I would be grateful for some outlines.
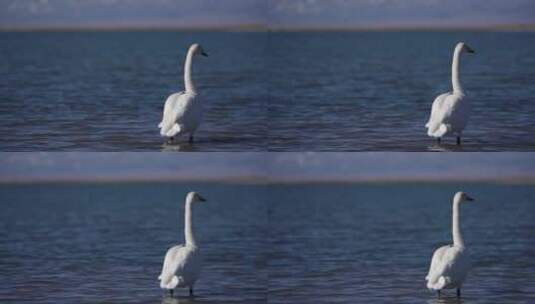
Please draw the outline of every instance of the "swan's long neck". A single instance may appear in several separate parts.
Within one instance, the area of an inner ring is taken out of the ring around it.
[[[462,93],[464,92],[460,82],[460,78],[459,71],[460,60],[461,48],[456,48],[454,52],[453,58],[452,69],[452,84],[454,93]]]
[[[185,226],[184,230],[185,234],[185,238],[186,246],[196,246],[196,243],[193,232],[192,215],[192,201],[188,199],[186,202],[185,207],[185,221],[184,219]]]
[[[192,66],[192,62],[194,50],[193,48],[190,48],[187,55],[185,63],[184,71],[184,75],[185,87],[186,92],[195,93],[196,89],[193,83],[191,75]]]
[[[452,222],[452,226],[453,242],[454,246],[464,247],[464,242],[460,229],[460,200],[458,200],[454,199],[453,206]]]

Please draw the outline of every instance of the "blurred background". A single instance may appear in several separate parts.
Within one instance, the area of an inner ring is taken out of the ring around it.
[[[102,28],[222,28],[220,27],[286,29],[297,28],[356,28],[419,27],[425,29],[432,27],[458,28],[467,27],[532,27],[534,23],[535,4],[528,0],[513,0],[509,1],[491,0],[448,1],[428,0],[285,0],[181,0],[177,1],[165,0],[87,0],[5,0],[1,2],[0,19],[1,29]]]
[[[184,154],[179,157],[166,153],[79,153],[75,152],[63,153],[22,153],[3,153],[0,162],[0,182],[8,183],[104,181],[193,181],[254,183],[305,182],[367,182],[374,181],[383,182],[428,181],[463,181],[518,182],[533,183],[535,175],[535,153],[466,153],[458,154],[410,153],[319,153],[315,152],[257,153],[200,153]]]

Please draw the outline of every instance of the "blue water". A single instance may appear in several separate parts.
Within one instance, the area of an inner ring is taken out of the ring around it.
[[[535,240],[532,235],[535,230],[535,187],[473,184],[402,184],[324,185],[313,185],[272,187],[269,193],[269,220],[272,239],[268,261],[270,303],[485,303],[533,303],[535,292]],[[474,268],[464,283],[462,301],[456,301],[454,292],[446,291],[442,300],[437,300],[436,294],[426,290],[424,281],[434,249],[451,242],[451,198],[460,188],[476,198],[475,203],[463,205],[461,209],[461,226],[466,245],[472,256]]]
[[[468,184],[342,184],[289,185],[177,184],[158,183],[104,184],[64,184],[0,185],[1,210],[0,215],[0,300],[5,302],[44,303],[252,303],[463,303],[533,303],[535,292],[535,241],[532,236],[535,229],[535,187],[516,185]],[[204,268],[196,289],[197,298],[186,299],[187,290],[179,290],[177,299],[167,298],[159,288],[157,279],[166,248],[182,241],[183,195],[192,188],[209,198],[208,203],[196,205],[193,211],[195,227],[204,257]],[[446,292],[441,300],[425,289],[424,280],[434,248],[451,242],[451,195],[461,188],[477,200],[461,207],[462,232],[475,264],[465,283],[462,301],[455,301],[454,292]]]
[[[117,33],[73,32],[69,33],[0,33],[0,150],[155,151],[161,150],[182,151],[489,151],[535,151],[535,56],[535,33],[487,32],[359,32],[291,33],[129,32]],[[165,145],[157,129],[165,98],[170,94],[183,89],[183,65],[186,49],[193,42],[200,42],[211,56],[207,58],[195,58],[194,77],[205,101],[206,115],[195,144]],[[473,105],[473,115],[464,134],[464,144],[459,149],[450,138],[439,146],[426,136],[425,126],[432,102],[437,95],[451,90],[451,58],[454,45],[462,39],[476,50],[476,55],[463,57],[461,68],[462,82]]]
[[[266,100],[261,72],[265,64],[265,35],[248,33],[154,32],[126,33],[74,33],[0,33],[0,150],[129,151],[181,150],[194,151],[252,151],[265,150],[265,128]],[[194,42],[201,43],[210,57],[195,58],[193,65],[193,76],[206,108],[206,115],[201,129],[196,133],[197,143],[167,146],[159,134],[158,124],[161,120],[164,102],[170,94],[184,90],[183,67],[187,48]]]
[[[470,151],[490,151],[535,150],[535,74],[535,33],[403,32],[381,33],[373,32],[351,33],[275,33],[270,36],[269,67],[271,83],[269,110],[269,149],[273,151]],[[448,139],[441,145],[436,145],[426,134],[425,125],[435,96],[451,90],[451,64],[453,48],[458,41],[465,41],[476,50],[475,56],[463,56],[461,64],[461,79],[473,106],[473,114],[466,129],[462,148],[457,147],[453,139]]]
[[[205,204],[194,205],[194,227],[204,261],[201,277],[195,287],[195,303],[248,303],[265,302],[266,292],[266,206],[258,194],[263,192],[260,187],[226,186],[189,184],[47,184],[23,186],[0,186],[2,209],[0,216],[0,303],[170,303],[187,301],[188,290],[177,290],[177,299],[166,298],[159,286],[158,278],[166,251],[169,247],[184,242],[183,225],[183,200],[186,193],[193,189],[203,194],[208,200]]]

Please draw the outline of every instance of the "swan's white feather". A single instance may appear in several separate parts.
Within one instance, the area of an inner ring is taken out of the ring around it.
[[[168,97],[164,105],[164,108],[162,120],[158,126],[158,128],[162,128],[164,126],[166,119],[171,118],[172,116],[171,112],[177,99],[183,94],[186,92],[182,91],[173,94]]]
[[[185,91],[173,94],[168,97],[165,103],[162,120],[159,125],[161,136],[171,137],[185,133],[193,134],[199,125],[202,118],[202,105],[198,99],[196,93],[183,92]]]
[[[434,252],[428,274],[426,277],[427,283],[427,288],[431,290],[438,290],[450,288],[460,288],[464,280],[470,269],[470,265],[471,265],[469,256],[464,247],[448,245],[439,248]]]
[[[198,278],[200,271],[200,258],[198,248],[194,246],[177,245],[171,248],[167,251],[161,273],[158,279],[160,280],[160,287],[163,289],[173,289],[177,287],[192,286]]]
[[[452,73],[451,75],[453,91],[451,92],[439,95],[434,101],[432,107],[430,116],[426,125],[428,136],[438,138],[448,135],[454,134],[460,138],[469,118],[471,108],[460,82],[459,60],[461,53],[465,51],[471,53],[475,52],[463,42],[459,42],[456,46],[454,51],[452,65]]]
[[[426,126],[428,130],[427,135],[433,137],[442,137],[451,134],[455,134],[460,135],[466,126],[470,112],[470,106],[464,94],[458,93],[453,93],[449,93],[441,94],[434,100],[431,111],[431,114]]]

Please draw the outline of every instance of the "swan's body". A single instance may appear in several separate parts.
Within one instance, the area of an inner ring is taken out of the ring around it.
[[[195,132],[199,126],[202,120],[203,109],[202,102],[194,85],[191,77],[192,61],[194,56],[199,54],[205,56],[207,56],[200,45],[194,43],[189,49],[186,59],[184,71],[185,91],[175,93],[169,96],[165,102],[162,120],[158,126],[160,129],[160,134],[165,137],[169,137],[172,141],[175,136],[185,134],[189,134],[191,142]]]
[[[460,295],[460,291],[463,283],[471,267],[471,261],[465,246],[460,229],[460,216],[459,205],[462,201],[473,200],[462,192],[458,192],[454,197],[452,214],[453,222],[452,230],[453,234],[453,244],[440,247],[434,252],[428,274],[426,278],[428,289],[440,292],[443,289],[448,289],[457,288],[458,297]]]
[[[189,287],[192,289],[200,273],[201,263],[198,247],[185,245],[176,245],[168,250],[166,254],[161,274],[159,278],[160,280],[160,286],[162,289],[173,290],[178,287]]]
[[[187,134],[193,136],[201,122],[203,110],[202,103],[197,97],[196,93],[183,91],[183,92],[174,93],[168,97],[165,103],[162,121],[159,125],[161,135],[167,137],[172,138],[178,135]]]
[[[158,278],[162,289],[170,290],[171,294],[176,287],[189,287],[190,295],[193,295],[193,287],[200,274],[201,266],[201,258],[199,248],[193,234],[191,206],[195,201],[204,201],[204,198],[194,192],[190,192],[187,196],[185,206],[185,245],[175,245],[167,251],[161,273]]]
[[[428,136],[440,139],[441,138],[448,135],[453,134],[460,138],[464,129],[467,124],[470,115],[471,109],[469,102],[464,94],[459,92],[449,92],[438,96],[433,103],[430,117],[426,126],[428,129]]]
[[[460,144],[461,135],[468,122],[471,111],[470,103],[461,85],[459,73],[460,56],[463,51],[471,53],[475,52],[471,48],[460,41],[456,46],[453,57],[452,70],[452,81],[453,91],[439,95],[433,102],[430,117],[426,125],[428,136],[436,138],[439,142],[442,137],[449,135],[457,135],[457,144]]]
[[[470,258],[464,247],[460,247],[452,245],[445,245],[436,250],[433,256],[427,279],[427,288],[431,290],[439,291],[443,289],[461,288],[462,285],[471,266]]]

